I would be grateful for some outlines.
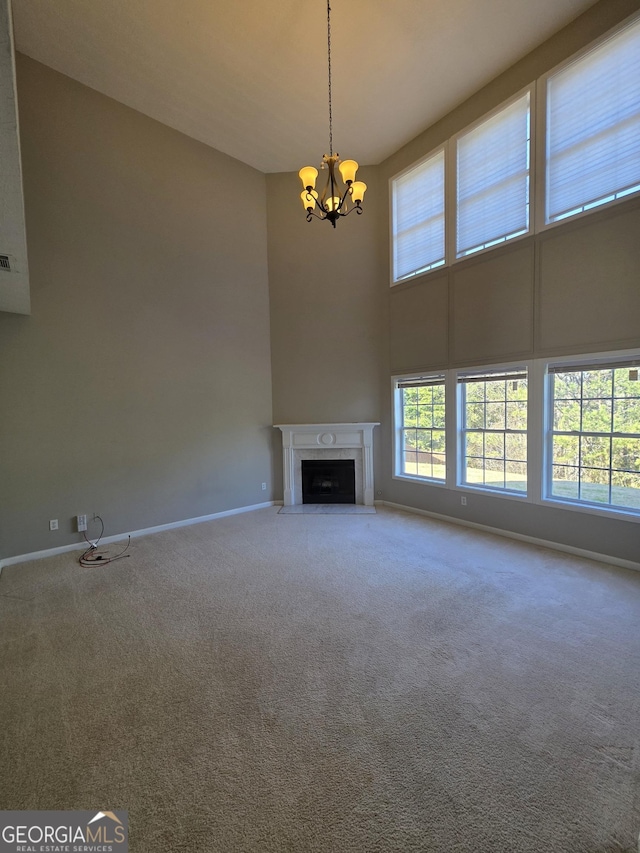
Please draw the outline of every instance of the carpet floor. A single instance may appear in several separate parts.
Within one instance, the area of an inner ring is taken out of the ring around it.
[[[74,553],[3,569],[0,579],[0,808],[124,810],[129,811],[130,849],[136,853],[351,853],[438,851],[461,853],[607,853],[636,850],[640,821],[640,574],[389,509],[370,515],[278,515],[277,507],[132,540],[130,557],[102,567],[81,568]]]

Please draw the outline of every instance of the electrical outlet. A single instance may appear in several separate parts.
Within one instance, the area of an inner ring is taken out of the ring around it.
[[[462,506],[466,506],[467,504],[467,498],[466,496],[462,496],[461,499],[461,504]]]
[[[52,531],[58,530],[58,519],[51,519],[49,522],[49,530]]]
[[[87,530],[87,514],[77,515],[76,518],[77,524],[77,528],[78,532],[82,532]]]
[[[262,485],[262,489],[263,491],[266,490],[267,486],[267,484],[263,482]]]

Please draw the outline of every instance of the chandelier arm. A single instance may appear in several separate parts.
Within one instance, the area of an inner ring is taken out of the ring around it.
[[[314,211],[309,209],[307,209],[307,213],[306,220],[311,223],[311,217],[314,217],[319,219],[322,220],[326,219],[326,215],[322,216],[318,214]],[[324,212],[324,208],[320,208],[323,210],[323,214]]]
[[[339,203],[338,208],[339,212],[341,210],[349,193],[351,187],[351,183],[348,183]]]

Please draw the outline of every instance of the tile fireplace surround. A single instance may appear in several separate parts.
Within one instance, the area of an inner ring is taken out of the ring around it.
[[[287,424],[274,426],[282,431],[283,445],[283,462],[284,506],[303,504],[302,489],[301,464],[302,460],[322,459],[353,459],[355,463],[355,480],[356,504],[374,506],[373,451],[373,428],[380,424],[370,423]]]

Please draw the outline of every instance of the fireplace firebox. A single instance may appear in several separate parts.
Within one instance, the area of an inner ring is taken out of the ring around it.
[[[355,489],[355,463],[353,459],[314,459],[301,461],[303,503],[309,504],[330,503],[355,504],[356,500]]]

